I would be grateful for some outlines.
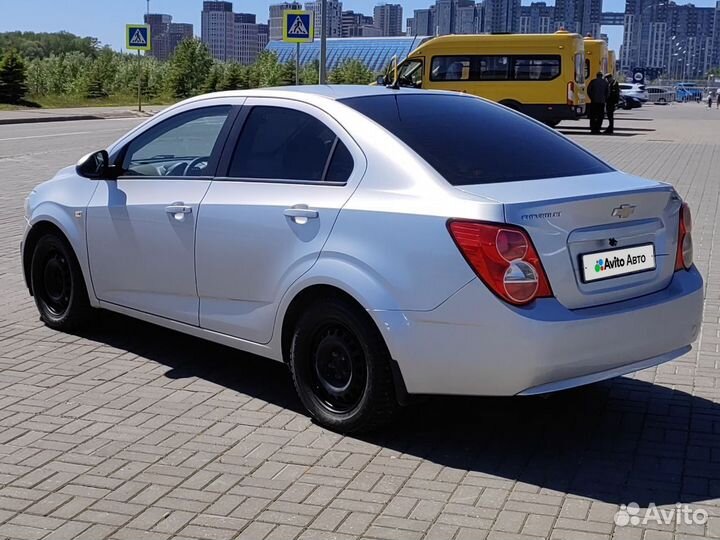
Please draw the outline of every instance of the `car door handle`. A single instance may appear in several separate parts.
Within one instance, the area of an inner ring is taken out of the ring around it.
[[[299,218],[314,219],[318,218],[319,214],[317,210],[304,207],[298,205],[284,210],[284,215],[288,217],[295,218]]]
[[[188,214],[192,212],[192,207],[185,205],[173,204],[175,205],[170,205],[165,208],[165,211],[169,214]]]

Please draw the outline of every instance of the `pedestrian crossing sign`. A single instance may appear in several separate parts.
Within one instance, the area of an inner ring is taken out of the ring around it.
[[[312,42],[314,37],[313,11],[295,10],[285,10],[283,13],[283,42],[302,43]]]
[[[128,24],[126,27],[126,48],[130,50],[140,50],[147,51],[151,50],[150,28],[149,25],[139,24]]]

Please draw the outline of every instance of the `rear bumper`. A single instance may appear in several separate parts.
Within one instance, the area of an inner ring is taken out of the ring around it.
[[[586,309],[568,310],[555,299],[540,299],[527,308],[512,307],[498,300],[478,279],[472,281],[436,309],[428,312],[371,312],[383,332],[392,356],[397,362],[409,393],[479,395],[508,395],[545,393],[590,383],[646,368],[671,360],[687,352],[699,333],[703,303],[703,282],[694,266],[690,271],[677,272],[667,289],[635,299]]]

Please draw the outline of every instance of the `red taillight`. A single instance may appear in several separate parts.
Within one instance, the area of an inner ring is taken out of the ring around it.
[[[454,220],[449,222],[450,233],[469,264],[480,278],[494,293],[507,302],[517,305],[526,304],[539,297],[552,297],[552,292],[537,252],[526,232],[520,227]]]
[[[692,225],[691,212],[687,203],[683,203],[680,209],[678,236],[678,242],[675,266],[675,270],[690,269],[693,263]]]
[[[575,103],[575,84],[573,81],[569,81],[567,85],[567,104],[570,105],[574,105]]]

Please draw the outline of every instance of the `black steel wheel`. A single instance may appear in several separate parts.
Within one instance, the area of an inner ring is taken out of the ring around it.
[[[86,323],[89,316],[90,308],[84,281],[77,259],[66,241],[55,234],[48,233],[38,240],[32,255],[30,278],[32,290],[41,318],[48,326],[60,330],[70,330],[75,329]]]
[[[331,429],[343,432],[356,432],[371,429],[389,420],[397,407],[390,364],[390,357],[386,346],[373,322],[363,310],[342,298],[330,297],[314,302],[299,318],[292,337],[289,361],[295,386],[301,401],[318,423]]]

